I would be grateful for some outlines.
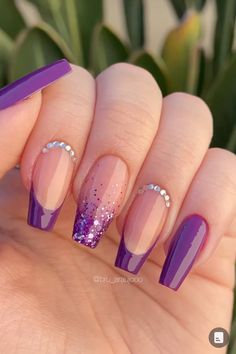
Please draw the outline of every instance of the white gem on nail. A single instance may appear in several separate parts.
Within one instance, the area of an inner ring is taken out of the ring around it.
[[[161,188],[157,185],[154,187],[154,189],[156,192],[160,192]]]
[[[73,162],[77,161],[77,158],[75,157],[75,153],[71,146],[62,141],[63,142],[58,141],[54,141],[46,144],[47,145],[43,147],[41,151],[43,152],[41,153],[46,153],[50,150],[48,149],[56,148],[58,147],[63,149],[67,152],[68,152]]]
[[[138,194],[142,194],[146,191],[148,190],[152,190],[160,194],[164,200],[166,207],[169,208],[171,204],[170,201],[170,197],[165,189],[161,189],[161,187],[157,185],[151,183],[146,185],[145,185],[139,188],[137,192]]]
[[[160,192],[161,197],[162,196],[165,196],[167,192],[165,191],[167,190],[162,189]]]

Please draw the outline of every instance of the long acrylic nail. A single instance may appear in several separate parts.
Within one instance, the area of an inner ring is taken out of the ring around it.
[[[135,198],[130,208],[124,225],[123,232],[116,259],[115,266],[127,271],[135,274],[138,272],[153,248],[161,231],[167,216],[167,212],[170,205],[170,198],[165,190],[161,189],[158,185],[149,184],[139,189],[138,194]]]
[[[13,105],[19,101],[23,100],[29,97],[33,94],[41,90],[55,81],[67,74],[72,70],[68,62],[64,58],[41,68],[33,72],[10,84],[0,90],[0,110],[7,108]]]
[[[104,156],[97,161],[88,174],[83,185],[79,196],[73,232],[73,239],[77,242],[81,243],[92,248],[96,247],[101,237],[108,228],[117,213],[125,195],[128,177],[127,166],[120,158],[113,156]]]
[[[190,271],[206,240],[208,232],[208,225],[204,218],[198,215],[191,215],[184,220],[177,231],[170,245],[168,252],[161,274],[159,282],[164,285],[174,290],[178,289]]]
[[[37,228],[48,231],[52,229],[55,223],[67,193],[67,191],[71,181],[74,165],[74,152],[70,146],[63,142],[55,141],[47,144],[42,150],[36,162],[33,173],[28,215],[28,224]]]

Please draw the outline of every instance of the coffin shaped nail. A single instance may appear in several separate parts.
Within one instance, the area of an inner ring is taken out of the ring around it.
[[[140,269],[155,245],[165,222],[170,204],[170,198],[166,191],[157,185],[153,184],[148,184],[138,190],[138,194],[135,198],[128,212],[123,229],[123,233],[119,247],[115,263],[115,266],[132,273],[137,274]]]
[[[208,225],[205,219],[199,215],[191,215],[184,220],[177,231],[170,245],[168,252],[161,274],[159,282],[164,285],[174,290],[178,290],[181,285],[191,269],[205,242],[207,237],[208,231]]]
[[[53,227],[59,214],[62,205],[66,196],[68,188],[70,184],[74,167],[74,152],[68,144],[59,141],[55,141],[47,144],[42,150],[36,162],[33,173],[29,204],[28,219],[28,224],[32,226],[49,232]]]
[[[23,100],[29,97],[33,94],[41,90],[55,81],[67,74],[71,71],[71,67],[68,62],[64,58],[41,68],[31,73],[8,85],[1,89],[0,90],[0,110],[5,109],[13,105],[19,101]]]
[[[104,156],[97,161],[88,174],[82,187],[79,196],[73,232],[73,239],[78,242],[92,248],[96,247],[101,237],[108,228],[118,211],[125,195],[128,176],[126,164],[119,158],[114,156]]]

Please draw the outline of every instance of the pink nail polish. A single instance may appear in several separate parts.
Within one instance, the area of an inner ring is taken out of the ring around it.
[[[81,190],[78,200],[78,204],[73,231],[73,239],[76,241],[92,248],[96,247],[101,237],[107,229],[118,212],[121,204],[125,196],[128,178],[128,173],[126,164],[119,158],[114,156],[103,156],[94,165],[86,178]]]

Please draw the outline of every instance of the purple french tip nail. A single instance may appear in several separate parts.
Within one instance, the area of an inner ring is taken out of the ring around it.
[[[146,253],[137,255],[129,251],[126,246],[124,241],[124,237],[122,237],[120,243],[115,263],[115,266],[131,273],[136,274],[137,274],[151,252],[156,243],[151,247],[149,249]]]
[[[72,70],[66,59],[62,59],[41,68],[31,73],[8,85],[1,89],[0,90],[0,110],[5,109],[13,105],[19,101],[23,100],[29,97],[33,94],[41,90],[50,84],[67,74]]]
[[[177,231],[170,245],[166,259],[161,273],[159,282],[164,285],[174,290],[178,290],[178,289],[190,271],[206,240],[208,232],[208,225],[204,218],[198,215],[191,215],[184,220]]]
[[[55,210],[50,210],[43,208],[37,200],[33,189],[32,187],[30,193],[29,206],[28,215],[28,219],[27,221],[30,226],[46,231],[48,231],[52,230],[55,223],[59,214],[61,207]]]

